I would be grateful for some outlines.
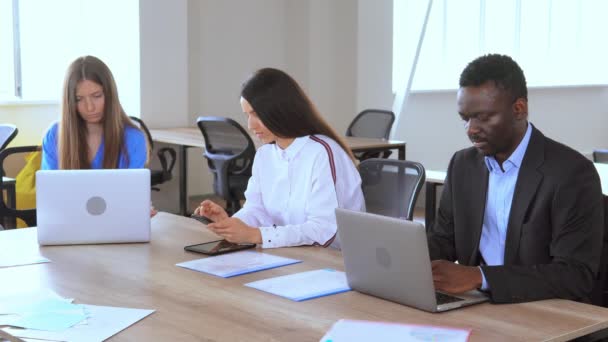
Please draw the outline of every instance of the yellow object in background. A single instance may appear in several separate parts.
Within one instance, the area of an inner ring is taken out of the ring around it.
[[[17,175],[15,179],[16,190],[16,209],[30,209],[36,207],[36,184],[35,175],[36,171],[40,169],[41,163],[42,152],[38,151],[29,154],[25,157],[26,161],[26,165],[24,167]],[[27,227],[26,223],[21,219],[17,219],[17,227],[22,228]]]

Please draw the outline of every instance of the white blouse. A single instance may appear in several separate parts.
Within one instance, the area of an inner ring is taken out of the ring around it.
[[[260,229],[264,248],[269,248],[304,245],[330,245],[336,236],[337,229],[334,211],[336,207],[365,212],[365,203],[361,188],[361,179],[358,171],[346,152],[332,139],[323,135],[297,137],[284,151],[276,144],[266,144],[258,149],[254,159],[252,174],[245,193],[246,201],[243,208],[233,215],[249,225]]]

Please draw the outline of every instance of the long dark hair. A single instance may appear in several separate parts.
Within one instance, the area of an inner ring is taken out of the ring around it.
[[[283,71],[271,68],[264,68],[256,71],[242,86],[241,95],[252,107],[263,124],[275,135],[282,138],[295,138],[308,135],[321,134],[329,137],[338,143],[354,162],[354,156],[344,141],[329,125],[321,116],[313,104],[295,80]]]

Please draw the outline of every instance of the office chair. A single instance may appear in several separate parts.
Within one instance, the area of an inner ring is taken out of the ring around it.
[[[226,201],[226,211],[231,215],[240,209],[240,200],[244,198],[244,192],[251,174],[252,166],[256,150],[254,144],[246,130],[234,120],[222,117],[205,117],[197,118],[197,124],[204,138],[205,148],[203,156],[207,159],[209,168],[214,176],[214,192]]]
[[[608,163],[608,150],[604,149],[597,149],[593,151],[593,162],[600,163]]]
[[[5,178],[6,174],[3,171],[0,180],[0,190],[2,193],[7,192],[6,200],[9,202],[8,206],[5,200],[5,196],[0,196],[0,222],[2,222],[5,229],[9,229],[16,228],[16,219],[18,218],[24,221],[28,227],[36,226],[36,208],[22,209],[16,209],[15,187],[16,188],[15,180],[11,178]],[[5,170],[5,161],[13,159],[15,155],[22,154],[24,157],[26,153],[36,152],[41,150],[41,146],[22,146],[6,148],[0,151],[0,165],[2,170]]]
[[[375,109],[366,109],[357,115],[350,124],[345,135],[355,137],[380,138],[388,140],[391,129],[395,119],[395,114],[391,111]],[[390,151],[378,152],[371,151],[367,152],[354,153],[356,158],[361,161],[372,158],[388,158],[392,152]]]
[[[604,195],[603,198],[604,214],[604,234],[602,248],[599,261],[599,268],[597,276],[595,280],[591,298],[592,304],[605,307],[608,307],[608,215],[605,214],[608,213],[608,197]]]
[[[173,148],[167,147],[163,147],[157,151],[157,156],[161,165],[161,170],[151,170],[151,185],[153,190],[159,191],[159,188],[155,187],[172,179],[172,173],[176,160],[176,152]],[[145,123],[139,118],[131,116],[129,118],[138,126],[143,130],[147,137],[150,151],[151,153],[154,147],[152,137]]]
[[[10,142],[14,139],[18,132],[18,130],[16,126],[11,124],[0,124],[0,150],[2,150],[7,147]]]
[[[365,160],[359,164],[359,171],[362,181],[362,189],[365,200],[367,212],[404,219],[412,220],[416,201],[422,186],[425,181],[425,170],[422,164],[410,161],[387,159],[374,158]]]

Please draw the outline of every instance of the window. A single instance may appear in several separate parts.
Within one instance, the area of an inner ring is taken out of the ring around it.
[[[468,62],[481,55],[488,53],[500,53],[512,56],[524,70],[529,86],[551,86],[608,84],[608,68],[604,65],[608,57],[608,48],[604,35],[608,30],[608,21],[604,18],[608,10],[608,1],[599,0],[433,0],[429,21],[413,79],[412,90],[453,89],[457,87],[459,75]],[[419,33],[427,4],[420,5],[418,0],[394,0],[394,46],[393,89],[399,84],[404,84],[411,61],[406,57],[413,54]],[[417,27],[404,30],[406,20],[418,20]]]
[[[13,11],[12,0],[0,0],[0,81],[0,99],[7,99],[15,96],[14,87],[14,71],[13,67],[14,63],[13,48]]]
[[[70,63],[81,55],[93,55],[99,57],[109,66],[116,80],[122,104],[127,112],[133,115],[139,115],[140,102],[139,79],[139,0],[109,0],[99,1],[77,0],[18,0],[21,56],[22,100],[29,101],[60,101],[65,73]],[[0,0],[1,49],[0,64],[3,76],[0,80],[0,98],[11,99],[14,87],[4,79],[5,72],[13,73],[15,62],[8,52],[13,51],[13,42],[4,37],[11,37],[13,33],[4,33],[11,27],[12,17],[8,21],[4,19],[12,10],[12,0]]]

